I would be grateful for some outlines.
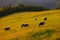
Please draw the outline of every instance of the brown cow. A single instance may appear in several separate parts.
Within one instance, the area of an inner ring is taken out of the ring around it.
[[[48,19],[46,18],[44,18],[44,21]]]

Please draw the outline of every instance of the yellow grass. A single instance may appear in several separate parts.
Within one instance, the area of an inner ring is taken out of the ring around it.
[[[59,38],[60,37],[60,10],[44,11],[44,12],[21,12],[21,13],[16,13],[16,14],[13,14],[2,18],[0,18],[0,40],[18,40],[19,39],[19,40],[57,40],[57,38]],[[42,26],[39,27],[39,24],[40,22],[44,21],[43,19],[46,17],[48,19],[45,21],[45,24]],[[28,27],[25,28],[21,28],[21,25],[25,23],[28,23],[29,25]],[[46,32],[46,30],[50,30],[50,31],[52,30],[53,33],[50,34],[50,37],[46,35],[48,35],[47,33],[45,33]],[[6,31],[3,29],[6,28],[7,26],[10,26],[11,29]],[[41,32],[44,33],[42,36]],[[37,18],[37,20],[34,19]],[[53,30],[54,30],[54,31]],[[35,34],[35,35],[34,34]],[[34,35],[34,36],[33,35]],[[40,35],[41,35],[41,36]]]

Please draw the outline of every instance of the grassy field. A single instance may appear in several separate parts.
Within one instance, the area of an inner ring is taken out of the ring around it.
[[[50,11],[35,12],[26,12],[16,13],[2,18],[0,18],[0,40],[60,40],[60,10],[52,10]],[[21,28],[22,23],[23,24],[27,24],[26,23],[30,25],[26,27],[23,27]],[[45,24],[41,26],[39,26],[39,23],[44,21],[45,23]],[[9,25],[10,29],[11,30],[3,30],[7,27],[8,27]],[[44,18],[48,18],[47,19],[45,22],[44,19]],[[37,18],[37,20],[34,19]]]

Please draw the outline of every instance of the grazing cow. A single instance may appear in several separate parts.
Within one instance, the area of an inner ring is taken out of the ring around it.
[[[34,19],[37,20],[37,18]]]
[[[44,18],[44,20],[47,20],[47,18]]]
[[[30,24],[23,24],[22,23],[21,28],[24,27],[26,27]]]
[[[3,30],[10,30],[10,27],[7,27]]]
[[[45,22],[40,22],[39,25],[40,26],[45,24]]]

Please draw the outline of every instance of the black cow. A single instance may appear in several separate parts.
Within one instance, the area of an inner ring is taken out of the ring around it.
[[[10,30],[10,27],[7,27],[3,30]]]
[[[21,28],[24,27],[28,27],[29,24],[23,24],[22,23]]]
[[[39,25],[40,26],[45,24],[45,22],[40,22]]]
[[[44,18],[44,21],[48,19],[46,18]]]

